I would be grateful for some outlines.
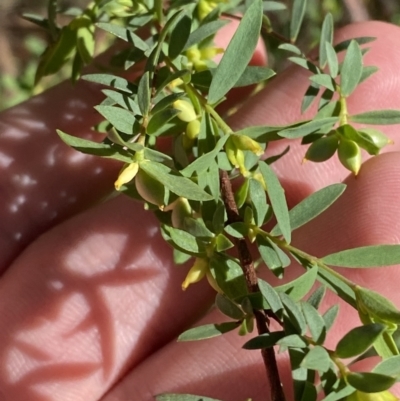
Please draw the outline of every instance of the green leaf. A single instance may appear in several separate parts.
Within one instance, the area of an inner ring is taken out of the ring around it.
[[[219,234],[218,234],[216,238],[215,243],[216,248],[215,248],[217,252],[221,252],[225,251],[234,247],[234,245],[226,236],[221,233]]]
[[[94,34],[95,28],[90,18],[86,16],[82,15],[74,20],[71,25],[76,29],[77,41],[77,49],[82,59],[85,64],[89,64],[92,60],[94,55],[95,49],[95,39]]]
[[[288,283],[275,287],[275,290],[279,292],[283,292],[290,296],[293,300],[298,301],[301,299],[310,291],[314,284],[318,274],[318,266],[314,266],[302,275],[294,280]]]
[[[352,41],[356,41],[359,45],[361,45],[372,42],[372,41],[376,40],[376,37],[356,37],[358,38],[354,38],[346,40],[337,44],[334,48],[337,53],[338,53],[347,49],[351,43]]]
[[[138,103],[141,113],[143,116],[147,116],[149,111],[151,98],[150,90],[149,73],[147,70],[142,76],[139,82],[138,86],[137,99]]]
[[[260,290],[261,293],[265,299],[268,303],[272,311],[275,313],[283,309],[283,305],[280,299],[278,294],[272,286],[264,280],[258,279],[258,283]]]
[[[263,8],[264,12],[279,11],[284,10],[287,8],[286,5],[280,2],[274,1],[264,1],[263,4]]]
[[[370,324],[368,325],[361,326],[353,329],[344,336],[337,344],[335,352],[339,358],[348,358],[353,357],[359,355],[363,353],[370,348],[378,337],[382,334],[385,329],[385,326],[381,324]]]
[[[400,324],[400,312],[392,302],[380,294],[376,292],[362,287],[356,286],[356,291],[357,306],[362,312],[367,314],[373,318],[377,318],[381,321],[386,322],[391,322],[396,324]]]
[[[188,394],[174,394],[170,393],[172,394],[163,394],[155,396],[156,401],[221,401],[216,399],[207,397]]]
[[[162,110],[151,116],[147,127],[147,133],[151,135],[157,135],[157,132],[165,126],[167,122],[168,122],[177,115],[180,111],[176,109],[172,108],[166,108]]]
[[[161,111],[171,106],[171,104],[186,94],[183,92],[176,92],[178,93],[173,93],[162,98],[161,100],[157,101],[157,102],[151,110],[151,114],[156,114]]]
[[[337,55],[334,48],[331,43],[325,43],[326,47],[326,56],[330,74],[332,78],[336,78],[338,74],[339,70],[339,64],[338,60]]]
[[[335,84],[333,80],[330,75],[320,73],[322,74],[317,74],[310,77],[309,79],[314,83],[318,85],[326,88],[332,91],[333,93],[335,90]]]
[[[278,132],[278,135],[285,138],[292,139],[303,137],[307,135],[317,131],[322,128],[331,127],[338,121],[338,117],[328,117],[310,121],[304,123],[295,127],[289,128],[283,130]]]
[[[308,344],[302,337],[296,334],[294,334],[286,336],[277,342],[277,343],[280,347],[289,348],[305,348],[309,345]]]
[[[296,46],[292,44],[288,43],[284,43],[280,45],[279,44],[278,49],[288,51],[295,54],[300,56],[302,55],[302,51]]]
[[[284,331],[275,331],[277,332],[273,332],[262,334],[254,338],[253,338],[245,343],[242,348],[250,350],[257,349],[261,349],[268,348],[272,347],[277,344],[278,341],[285,337],[285,335]]]
[[[354,388],[351,386],[344,384],[344,388],[343,386],[339,386],[339,388],[336,388],[321,401],[342,401],[346,399],[344,398],[351,394],[354,393]],[[343,379],[340,380],[343,381]]]
[[[231,22],[230,20],[215,20],[217,21],[212,21],[202,25],[191,33],[185,45],[184,50],[188,49],[192,46],[201,42],[205,39],[213,35],[224,26]]]
[[[375,366],[372,372],[390,376],[395,377],[399,382],[400,378],[400,355],[397,355],[392,357],[385,359],[379,363]]]
[[[252,57],[258,41],[261,27],[262,17],[262,0],[254,0],[244,15],[216,70],[209,90],[208,101],[211,104],[215,103],[221,99],[234,85],[243,73]]]
[[[187,341],[194,341],[212,338],[223,334],[233,330],[237,328],[240,324],[240,322],[226,322],[219,324],[209,324],[189,329],[183,333],[178,337],[178,341],[182,342]]]
[[[39,64],[37,68],[35,79],[35,84],[37,84],[42,77],[53,74],[59,71],[64,64],[73,56],[76,43],[76,32],[68,25],[63,27],[59,34],[58,39],[48,47],[42,55],[41,55]]]
[[[204,191],[196,184],[191,180],[185,177],[170,174],[166,173],[165,166],[155,162],[144,161],[140,163],[140,168],[142,169],[151,176],[162,183],[167,188],[172,192],[179,196],[182,196],[188,199],[202,201],[212,200],[214,198]]]
[[[150,79],[152,79],[154,74],[155,67],[158,65],[160,56],[164,42],[168,33],[171,28],[179,18],[184,11],[183,10],[179,10],[170,17],[167,21],[158,37],[157,43],[147,60],[145,70],[150,72]]]
[[[266,217],[268,210],[268,205],[266,201],[266,196],[265,191],[262,185],[258,180],[249,178],[248,183],[249,181],[249,192],[251,201],[254,208],[254,216],[256,224],[259,228],[262,226]]]
[[[229,317],[236,320],[240,320],[244,318],[244,313],[239,306],[230,299],[224,295],[222,294],[217,294],[215,304],[218,309],[224,314]]]
[[[300,309],[297,303],[289,296],[283,292],[279,292],[280,297],[287,315],[290,321],[296,330],[298,334],[304,335],[307,329],[306,322]]]
[[[104,85],[109,86],[127,93],[131,94],[136,92],[136,86],[127,81],[125,78],[120,77],[110,74],[87,74],[82,76],[82,79],[91,82],[98,83]]]
[[[301,113],[305,113],[317,98],[320,92],[320,86],[315,83],[311,83],[307,89],[305,94],[304,95],[301,106]]]
[[[366,268],[387,266],[400,264],[400,245],[375,245],[371,246],[368,246],[350,249],[328,255],[322,258],[323,262],[329,265],[352,268]]]
[[[368,393],[372,393],[384,391],[390,389],[396,381],[396,379],[390,376],[375,373],[363,372],[358,372],[356,373],[349,373],[346,377],[349,384],[358,390],[364,392]]]
[[[257,236],[257,243],[259,252],[262,259],[267,266],[274,274],[276,276],[280,278],[283,276],[283,268],[288,266],[290,264],[290,260],[287,255],[268,238]]]
[[[327,331],[331,330],[330,329],[333,325],[334,321],[335,321],[339,311],[339,307],[338,305],[334,305],[328,309],[324,314],[323,317]]]
[[[169,44],[168,54],[171,59],[175,59],[184,49],[189,37],[192,23],[191,18],[187,15],[183,15],[181,19],[177,22],[171,33],[170,37]]]
[[[349,118],[352,122],[357,123],[376,125],[381,125],[400,124],[400,110],[394,110],[389,109],[385,110],[379,110],[371,111],[350,116]]]
[[[208,169],[210,165],[215,159],[222,148],[224,147],[225,143],[229,137],[229,135],[225,135],[219,139],[213,150],[209,152],[204,154],[195,160],[189,165],[182,170],[181,169],[181,173],[186,176],[191,176],[195,171],[199,175]]]
[[[333,39],[334,23],[332,14],[328,13],[325,17],[322,26],[320,38],[319,53],[319,65],[321,69],[325,67],[328,61],[327,48],[326,43],[332,44]]]
[[[299,203],[289,211],[290,224],[292,231],[302,226],[315,218],[329,207],[339,198],[346,188],[345,184],[338,183],[330,185],[310,195]],[[273,228],[271,232],[272,235],[280,235],[281,233],[278,225]]]
[[[289,214],[286,200],[285,196],[284,191],[277,177],[270,166],[263,162],[260,162],[259,165],[260,170],[267,187],[267,192],[276,218],[281,231],[287,243],[290,243],[291,239],[291,231]]]
[[[257,84],[266,80],[270,78],[276,74],[273,70],[267,67],[255,66],[247,66],[243,73],[233,87],[242,87]]]
[[[325,322],[322,316],[318,312],[310,303],[306,302],[301,302],[301,307],[312,337],[314,341],[318,344],[322,344],[325,340],[326,332]]]
[[[136,119],[133,113],[127,110],[123,109],[119,107],[109,106],[103,106],[99,105],[94,108],[118,130],[128,135],[133,135],[137,133],[136,127]]]
[[[340,74],[341,78],[340,84],[341,92],[342,96],[347,97],[352,93],[357,86],[360,80],[362,73],[363,65],[361,48],[355,40],[352,40],[348,48],[342,65]]]
[[[379,68],[375,66],[364,66],[363,69],[362,74],[360,79],[359,84],[366,80],[371,76],[378,71],[379,71]]]
[[[325,295],[326,291],[326,287],[323,285],[321,285],[311,294],[307,300],[307,302],[311,305],[316,309],[318,309]]]
[[[95,142],[69,135],[57,129],[57,133],[60,137],[64,143],[77,150],[83,153],[93,155],[109,158],[129,163],[133,162],[132,161],[132,155],[125,151],[121,148],[119,149],[108,144],[100,143]]]
[[[171,227],[168,227],[168,233],[175,244],[180,248],[188,252],[195,254],[199,254],[204,250],[200,243],[197,241],[196,237],[190,234],[185,231]]]
[[[331,360],[329,355],[325,348],[320,346],[316,346],[310,350],[305,357],[301,363],[302,368],[303,367],[311,370],[315,370],[320,372],[324,372],[328,371],[331,365]]]
[[[149,48],[148,44],[145,42],[130,29],[119,25],[103,22],[98,22],[96,26],[129,43],[133,44],[135,48],[145,51]]]
[[[290,40],[293,44],[295,42],[300,31],[301,26],[303,21],[307,5],[307,0],[294,0],[292,8],[292,11],[290,25]]]
[[[230,299],[235,299],[248,294],[246,282],[240,264],[236,260],[232,259],[225,255],[221,254],[214,254],[210,261],[210,271],[213,276],[222,290]]]
[[[134,114],[136,115],[140,115],[141,113],[138,104],[130,97],[126,95],[113,90],[107,89],[103,89],[102,92],[109,98],[114,102],[120,106],[130,111]]]

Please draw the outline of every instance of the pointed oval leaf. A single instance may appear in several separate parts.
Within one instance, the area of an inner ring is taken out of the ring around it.
[[[379,267],[400,264],[400,245],[374,245],[372,246],[360,247],[342,251],[323,257],[323,262],[329,265],[352,268],[362,268]]]
[[[264,280],[258,279],[258,283],[260,291],[263,296],[268,303],[272,311],[275,313],[283,309],[283,305],[280,299],[278,294],[272,286]]]
[[[377,365],[375,367],[372,372],[390,376],[395,377],[396,377],[399,382],[400,378],[400,355],[397,355],[383,360]]]
[[[338,121],[338,117],[327,117],[309,121],[295,127],[284,129],[278,132],[279,136],[290,139],[300,138],[326,127],[332,127]]]
[[[332,14],[328,13],[325,17],[323,23],[321,31],[320,39],[319,54],[319,64],[321,68],[325,67],[328,61],[326,43],[332,44],[333,38],[334,23]]]
[[[129,135],[133,135],[137,133],[136,130],[136,119],[133,113],[127,110],[123,109],[119,107],[109,106],[95,106],[95,109],[114,126],[117,130]]]
[[[276,74],[273,70],[267,67],[259,66],[248,66],[233,87],[241,87],[245,86],[254,85],[264,81],[270,78]]]
[[[332,205],[342,194],[346,188],[345,184],[337,183],[339,184],[333,184],[318,191],[306,198],[299,203],[289,211],[290,224],[292,231],[302,226],[312,220]],[[272,235],[278,235],[282,234],[278,225],[273,228],[271,232]]]
[[[184,15],[176,24],[171,33],[169,44],[168,54],[171,59],[175,59],[184,49],[189,37],[192,23],[191,19],[188,15]]]
[[[329,355],[325,348],[320,346],[316,346],[310,350],[305,357],[301,363],[301,366],[310,370],[316,370],[314,371],[324,372],[328,371],[331,365],[331,360]]]
[[[300,31],[301,26],[303,21],[307,5],[307,0],[294,0],[292,10],[292,12],[290,24],[290,40],[293,44],[295,42]]]
[[[98,83],[104,85],[109,86],[127,93],[131,94],[136,92],[136,86],[127,81],[125,78],[120,77],[110,74],[87,74],[82,76],[82,79],[91,82]]]
[[[240,307],[230,299],[226,296],[222,294],[217,294],[215,304],[218,309],[224,314],[229,317],[233,319],[240,320],[244,318],[244,313]]]
[[[270,166],[263,162],[259,163],[260,170],[267,187],[267,192],[276,218],[281,231],[287,243],[290,243],[291,239],[291,231],[289,214],[286,200],[285,196],[284,191],[277,177]]]
[[[263,12],[262,11],[262,0],[254,0],[252,4],[247,10],[242,19],[216,70],[209,90],[208,101],[211,104],[215,103],[223,97],[236,83],[246,68],[252,57],[258,41],[260,32]]]
[[[361,49],[358,43],[354,39],[350,44],[347,50],[342,66],[340,74],[341,78],[341,82],[340,84],[341,90],[341,94],[345,97],[349,96],[354,90],[357,86],[360,80],[362,73],[363,67],[362,54]]]
[[[385,329],[385,326],[381,324],[371,324],[362,326],[353,329],[344,336],[338,343],[335,352],[340,358],[348,358],[356,356],[361,354],[370,348],[378,337],[382,334]]]
[[[240,326],[240,322],[227,322],[219,324],[209,324],[189,329],[183,333],[178,337],[178,341],[182,342],[185,341],[194,341],[212,338],[223,334],[233,330]]]
[[[99,143],[95,142],[69,135],[57,129],[57,133],[62,141],[71,147],[85,154],[94,155],[102,157],[111,158],[122,161],[128,163],[132,163],[132,155],[120,148],[120,149],[114,147],[109,144]]]
[[[328,309],[324,314],[323,317],[327,331],[329,331],[335,321],[339,311],[339,307],[338,305],[334,305]]]
[[[275,332],[274,332],[262,334],[254,338],[253,338],[244,344],[242,348],[251,350],[254,349],[263,349],[273,347],[280,340],[285,337],[285,332],[283,331],[277,331]]]
[[[359,372],[355,373],[351,373],[346,376],[348,383],[355,388],[360,391],[368,393],[372,393],[379,392],[387,390],[392,387],[396,380],[396,379],[390,376],[375,373],[363,372]]]
[[[357,286],[356,291],[357,304],[360,309],[372,317],[380,319],[382,321],[390,322],[400,324],[400,312],[392,302],[380,294],[374,291],[364,288]]]
[[[338,60],[337,55],[334,48],[331,43],[326,42],[325,44],[326,50],[326,56],[330,74],[332,78],[336,78],[338,74],[339,70],[339,64]]]
[[[356,115],[350,116],[351,121],[357,123],[376,125],[383,125],[400,124],[400,110],[395,110],[389,109],[387,110],[378,110],[361,113]]]
[[[138,86],[137,99],[139,107],[143,116],[147,116],[149,111],[150,105],[151,96],[150,92],[149,73],[147,70],[142,76],[139,82]]]
[[[312,337],[314,341],[318,344],[322,344],[325,340],[326,332],[325,322],[322,316],[318,312],[310,303],[306,302],[301,302],[301,307]]]
[[[132,44],[137,48],[141,50],[146,51],[149,47],[147,43],[145,42],[131,30],[122,26],[110,23],[102,22],[98,22],[96,26],[110,33],[123,40]]]
[[[314,284],[318,274],[318,266],[313,266],[312,268],[302,275],[294,280],[288,283],[275,287],[275,290],[279,292],[283,292],[290,296],[293,300],[298,301],[301,299],[310,291]]]
[[[213,35],[224,26],[231,22],[230,20],[215,20],[217,21],[212,21],[202,25],[191,33],[185,45],[184,50],[185,50],[194,45],[199,43],[205,39]]]

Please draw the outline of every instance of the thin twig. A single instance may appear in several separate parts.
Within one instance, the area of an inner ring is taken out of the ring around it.
[[[283,391],[280,378],[274,348],[266,348],[261,350],[263,360],[266,371],[271,393],[271,401],[285,401],[285,397]],[[235,239],[235,243],[238,253],[241,267],[243,271],[249,293],[259,292],[257,277],[252,257],[246,242],[244,238]],[[223,201],[227,212],[228,220],[228,224],[236,222],[242,221],[235,201],[231,183],[227,171],[221,170],[220,180],[221,182],[221,192]],[[269,333],[269,320],[263,310],[253,310],[256,322],[258,333],[263,334]]]
[[[347,8],[350,18],[351,22],[357,22],[366,21],[370,19],[370,17],[368,11],[366,7],[361,0],[344,0],[345,7]]]

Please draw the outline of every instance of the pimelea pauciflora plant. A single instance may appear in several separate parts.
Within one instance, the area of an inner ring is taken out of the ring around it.
[[[318,57],[308,58],[296,44],[306,8],[306,0],[294,0],[289,11],[282,2],[254,0],[246,1],[228,0],[222,1],[94,0],[85,10],[70,12],[71,22],[61,28],[55,23],[56,1],[50,1],[48,19],[29,16],[30,20],[48,29],[53,41],[42,57],[37,73],[37,80],[58,70],[67,62],[72,61],[72,79],[78,79],[84,65],[89,64],[94,56],[96,29],[103,30],[127,42],[117,61],[127,69],[135,65],[142,65],[142,73],[132,82],[120,75],[109,73],[83,75],[83,79],[106,86],[105,99],[96,109],[106,120],[104,141],[97,143],[58,132],[64,142],[82,152],[115,159],[124,163],[114,185],[116,190],[141,201],[159,218],[162,236],[173,247],[176,263],[190,262],[191,266],[182,285],[184,290],[205,277],[216,292],[215,306],[226,316],[227,322],[192,328],[180,335],[179,341],[201,340],[236,330],[240,336],[257,329],[258,334],[244,344],[245,349],[260,349],[272,393],[265,398],[277,401],[285,400],[276,363],[275,350],[289,353],[294,381],[295,401],[336,400],[396,400],[389,390],[399,377],[400,367],[399,348],[392,337],[400,323],[400,311],[385,297],[343,277],[334,267],[358,268],[400,264],[400,245],[380,245],[351,249],[317,258],[291,245],[291,233],[326,210],[345,191],[345,184],[338,183],[319,190],[289,210],[281,184],[270,165],[287,152],[263,160],[262,154],[270,141],[301,138],[307,148],[303,159],[321,163],[337,156],[342,165],[356,175],[361,167],[361,148],[375,156],[391,140],[374,128],[359,129],[354,124],[400,124],[400,110],[371,111],[355,115],[347,107],[347,100],[357,86],[375,72],[376,68],[363,65],[363,55],[373,38],[363,37],[333,45],[333,17],[328,13],[322,23]],[[302,103],[303,112],[317,101],[318,111],[313,118],[287,126],[251,126],[235,132],[223,119],[216,108],[232,88],[263,83],[276,74],[269,68],[248,65],[261,33],[281,40],[280,49],[288,54],[291,61],[308,70],[310,83]],[[339,311],[336,304],[323,314],[318,310],[326,291],[331,291],[358,311],[361,324],[350,330],[332,349],[325,346],[325,338]],[[293,281],[275,287],[258,277],[258,270],[268,269],[280,279],[293,261],[304,267],[304,273]],[[240,19],[239,27],[226,49],[217,48],[212,41],[215,35],[230,19]],[[372,351],[383,358],[371,372],[353,372],[347,358],[362,358]],[[274,31],[268,17],[271,12],[289,13],[288,37]],[[191,401],[212,399],[188,394],[164,394],[156,396],[157,401]],[[171,138],[172,152],[165,155],[158,146],[160,138]],[[279,330],[270,331],[270,319],[279,322]],[[249,251],[248,243],[253,243],[258,251],[256,258]],[[276,220],[275,228],[265,229],[272,218]],[[217,66],[213,60],[218,53],[223,55]],[[241,183],[233,189],[232,180]]]

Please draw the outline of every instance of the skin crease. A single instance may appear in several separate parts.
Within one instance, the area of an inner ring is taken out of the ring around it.
[[[55,127],[83,136],[97,119],[91,108],[99,99],[93,90],[78,86],[73,90],[64,84],[24,105],[12,109],[1,116],[0,167],[5,172],[0,176],[1,222],[0,253],[5,272],[0,283],[0,401],[105,401],[152,400],[154,395],[163,392],[189,392],[227,400],[264,400],[268,391],[259,352],[240,350],[246,340],[233,333],[208,341],[192,343],[177,343],[172,339],[203,315],[214,295],[204,282],[192,286],[184,293],[179,290],[187,269],[173,266],[170,248],[161,240],[155,219],[132,200],[120,196],[75,214],[105,194],[120,167],[114,163],[80,156],[60,143],[53,132]],[[357,178],[347,177],[348,188],[339,201],[317,219],[293,233],[293,245],[320,256],[346,248],[377,243],[399,243],[400,212],[396,201],[400,193],[399,126],[383,128],[397,143],[388,149],[388,153],[366,162]],[[378,36],[366,58],[367,63],[379,66],[381,72],[361,85],[349,102],[350,113],[355,113],[376,108],[400,108],[399,49],[400,28],[386,24],[369,22],[343,28],[337,35],[338,40],[359,36]],[[247,125],[287,123],[300,118],[299,102],[307,85],[307,75],[297,68],[289,68],[229,121],[235,129]],[[275,164],[292,205],[317,189],[345,178],[348,173],[336,162],[299,165],[306,149],[294,144],[289,155]],[[341,271],[350,278],[387,295],[400,307],[400,295],[397,289],[396,266],[379,270]],[[342,333],[359,324],[355,313],[341,305],[342,318],[334,327],[329,342],[333,347]],[[285,390],[290,397],[290,381],[287,361],[281,357],[279,363]],[[213,311],[194,324],[221,321],[221,316]],[[23,244],[10,240],[16,229],[26,234]],[[38,211],[40,204],[46,201],[57,216]],[[76,206],[68,206],[67,196],[76,196]],[[329,295],[323,309],[337,300]],[[68,111],[82,117],[78,120],[68,117]],[[282,145],[273,145],[269,149],[273,154]],[[48,154],[55,145],[53,160]],[[69,104],[73,110],[58,107]],[[294,269],[290,277],[302,271]]]

